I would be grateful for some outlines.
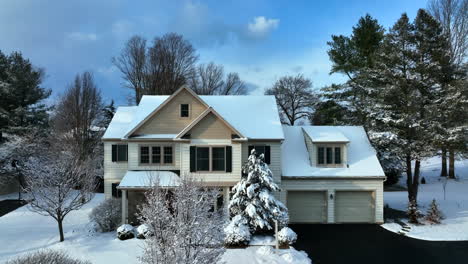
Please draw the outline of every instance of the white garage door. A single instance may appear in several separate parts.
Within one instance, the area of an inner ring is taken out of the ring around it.
[[[370,191],[335,191],[335,222],[340,223],[371,223],[375,222],[375,205],[374,192]]]
[[[326,196],[324,191],[288,191],[287,196],[287,205],[289,213],[291,223],[319,223],[326,222]]]

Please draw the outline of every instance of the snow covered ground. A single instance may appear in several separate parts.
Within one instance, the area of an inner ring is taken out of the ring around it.
[[[111,263],[115,264],[124,263],[138,263],[138,256],[142,253],[143,240],[133,239],[122,241],[115,239],[115,232],[105,233],[94,233],[88,219],[89,212],[105,198],[102,194],[98,194],[91,202],[78,211],[72,212],[64,219],[65,239],[62,243],[58,242],[58,229],[56,223],[52,218],[39,215],[28,210],[28,206],[24,206],[0,218],[0,263],[22,254],[48,248],[62,250],[77,258],[89,260],[93,263]],[[228,249],[222,259],[228,264],[241,263],[250,263],[259,264],[263,263],[284,264],[290,263],[307,264],[311,262],[306,253],[294,249],[282,250],[276,255],[272,247],[251,247],[246,249]],[[10,196],[2,196],[1,199]]]
[[[446,178],[439,177],[440,171],[440,157],[433,157],[422,162],[421,172],[427,183],[421,184],[419,188],[418,201],[421,212],[425,214],[432,199],[436,199],[440,209],[444,214],[445,218],[440,225],[432,225],[426,224],[417,226],[411,225],[411,229],[406,235],[411,237],[428,240],[468,240],[468,160],[456,161],[456,170],[457,180],[448,180],[446,186],[445,199],[443,187]],[[408,199],[406,190],[401,192],[384,192],[384,202],[392,208],[406,211]],[[381,226],[394,232],[398,232],[402,229],[400,225],[393,223],[387,223]],[[406,178],[402,176],[401,182],[403,186]]]

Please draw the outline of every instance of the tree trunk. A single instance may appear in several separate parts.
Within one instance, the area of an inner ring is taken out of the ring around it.
[[[454,179],[455,177],[455,151],[452,149],[450,149],[449,152],[449,173],[448,175],[450,179]]]
[[[440,176],[442,177],[446,177],[448,176],[447,171],[447,150],[444,146],[442,149],[442,153],[441,157],[442,161],[441,166],[441,172]]]
[[[58,221],[58,225],[60,237],[60,242],[63,242],[64,240],[63,225],[62,226],[63,219],[59,218],[58,217],[57,223]]]
[[[419,183],[420,175],[420,159],[416,160],[415,165],[413,179],[413,198],[417,206],[417,200]]]
[[[412,156],[408,155],[406,157],[406,167],[407,181],[408,199],[410,202],[413,198],[412,187],[412,170],[411,157]]]

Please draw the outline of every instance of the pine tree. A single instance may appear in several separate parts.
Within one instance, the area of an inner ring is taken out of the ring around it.
[[[430,222],[432,224],[440,224],[442,219],[443,219],[443,215],[441,211],[439,209],[435,199],[433,199],[425,217],[426,221]]]
[[[421,216],[421,214],[418,208],[417,204],[415,200],[411,200],[408,205],[407,214],[409,219],[409,223],[416,224],[420,224],[419,219]]]
[[[231,217],[240,216],[244,219],[241,221],[236,217],[240,222],[245,222],[252,233],[258,233],[270,231],[274,228],[274,220],[277,220],[280,226],[286,226],[288,222],[288,214],[287,209],[282,202],[278,201],[273,195],[272,192],[280,190],[278,186],[273,180],[273,176],[271,171],[268,166],[264,161],[263,153],[258,157],[254,148],[243,168],[244,175],[239,182],[233,188],[233,195],[229,205],[229,210]]]

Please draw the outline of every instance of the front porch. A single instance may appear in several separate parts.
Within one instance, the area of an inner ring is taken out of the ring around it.
[[[156,184],[157,184],[161,187],[170,189],[179,187],[180,177],[175,172],[169,171],[127,171],[127,172],[120,183],[117,187],[121,192],[122,214],[122,224],[137,224],[138,222],[137,216],[138,210],[138,205],[144,203],[145,199],[144,195],[146,191]],[[218,188],[220,191],[220,196],[213,206],[214,210],[217,210],[224,206],[227,211],[227,205],[230,199],[230,190],[231,186],[220,186],[209,184],[214,188]]]

